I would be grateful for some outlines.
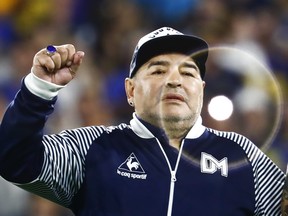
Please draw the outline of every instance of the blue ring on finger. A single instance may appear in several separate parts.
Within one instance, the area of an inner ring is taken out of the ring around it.
[[[51,45],[49,45],[46,47],[46,51],[47,55],[51,56],[55,54],[57,50],[55,46]]]

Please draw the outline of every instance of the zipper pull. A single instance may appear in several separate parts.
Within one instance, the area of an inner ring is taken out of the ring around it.
[[[172,182],[176,182],[177,181],[176,176],[176,171],[171,171],[171,180]]]

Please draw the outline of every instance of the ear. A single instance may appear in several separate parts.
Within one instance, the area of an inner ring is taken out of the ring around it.
[[[130,78],[126,78],[125,81],[125,89],[128,103],[130,103],[131,100],[133,100],[134,94],[134,83],[133,79]]]

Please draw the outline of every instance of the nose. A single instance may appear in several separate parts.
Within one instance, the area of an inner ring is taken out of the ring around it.
[[[170,71],[169,75],[167,77],[166,82],[166,86],[172,88],[180,87],[181,85],[181,78],[180,74],[178,70],[172,70],[174,71]]]

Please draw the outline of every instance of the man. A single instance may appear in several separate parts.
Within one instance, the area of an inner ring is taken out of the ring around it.
[[[209,48],[205,41],[197,37],[183,34],[171,28],[164,27],[149,34],[140,39],[131,62],[129,77],[125,80],[125,84],[128,103],[136,109],[129,126],[125,124],[109,127],[95,126],[66,130],[58,134],[43,135],[43,127],[48,116],[52,113],[58,91],[73,79],[84,57],[84,53],[76,50],[71,44],[56,47],[50,46],[40,51],[35,55],[31,73],[25,77],[21,89],[7,110],[0,128],[0,173],[6,179],[25,189],[71,209],[77,215],[133,216],[162,215],[198,215],[240,216],[249,215],[280,215],[280,206],[282,190],[285,175],[268,157],[246,138],[235,133],[217,131],[203,126],[200,115],[203,97],[205,68]]]

